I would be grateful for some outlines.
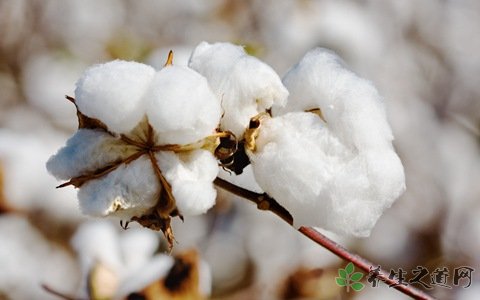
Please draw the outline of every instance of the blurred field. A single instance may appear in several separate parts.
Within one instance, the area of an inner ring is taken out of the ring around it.
[[[73,94],[76,80],[85,68],[92,64],[117,59],[142,61],[158,68],[162,66],[170,49],[175,51],[175,64],[186,64],[192,49],[201,41],[227,41],[244,45],[248,52],[270,64],[281,76],[311,48],[321,46],[337,51],[354,71],[373,82],[384,97],[390,122],[395,136],[395,145],[406,170],[407,191],[380,220],[368,239],[334,239],[386,269],[406,270],[410,279],[416,266],[424,266],[432,273],[437,268],[447,267],[450,272],[448,283],[452,288],[436,286],[426,291],[441,299],[480,299],[480,42],[480,2],[473,0],[450,1],[430,0],[421,1],[249,0],[180,1],[152,0],[127,1],[61,0],[0,0],[0,299],[59,299],[41,290],[40,284],[45,283],[70,295],[78,295],[81,284],[81,263],[69,242],[79,225],[91,221],[78,212],[75,191],[71,188],[56,190],[57,181],[46,172],[45,163],[76,129],[75,109],[63,96]],[[220,190],[217,206],[206,215],[173,224],[178,241],[174,253],[195,247],[212,271],[212,299],[404,299],[403,295],[388,287],[367,288],[360,293],[348,292],[334,284],[338,269],[346,264],[304,238],[274,217]],[[461,266],[469,266],[475,269],[470,287],[453,286],[453,269]],[[165,243],[159,237],[161,251]]]

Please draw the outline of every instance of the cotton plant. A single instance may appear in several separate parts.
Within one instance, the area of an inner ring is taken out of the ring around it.
[[[164,232],[171,245],[174,239],[170,223],[172,217],[185,217],[204,213],[214,205],[216,196],[215,184],[225,188],[225,180],[216,178],[219,167],[239,175],[250,163],[256,182],[265,193],[257,203],[259,208],[273,210],[298,226],[305,225],[318,226],[338,233],[356,236],[367,236],[385,209],[389,207],[405,188],[403,167],[392,145],[393,137],[386,118],[382,99],[372,84],[351,72],[335,54],[320,48],[311,51],[281,79],[270,66],[247,54],[242,47],[226,43],[210,44],[202,41],[193,51],[188,66],[175,66],[170,55],[165,66],[157,71],[147,65],[119,60],[94,66],[86,70],[76,84],[75,97],[67,97],[77,108],[79,129],[47,163],[48,170],[60,180],[67,180],[60,187],[71,185],[79,189],[78,196],[81,210],[87,214],[100,217],[113,215]]]

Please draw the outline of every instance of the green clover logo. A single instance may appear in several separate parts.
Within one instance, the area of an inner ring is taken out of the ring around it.
[[[349,292],[351,287],[354,291],[360,291],[365,287],[363,283],[357,282],[362,279],[364,275],[360,272],[354,272],[354,266],[352,262],[349,262],[345,268],[346,269],[341,269],[341,267],[338,271],[340,276],[335,278],[337,285],[341,286],[345,286],[347,288],[347,292]]]

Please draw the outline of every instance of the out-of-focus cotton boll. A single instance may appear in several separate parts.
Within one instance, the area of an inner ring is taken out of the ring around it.
[[[215,128],[218,126],[221,114],[219,101],[212,92],[206,80],[203,76],[189,68],[178,66],[166,66],[155,74],[149,90],[145,95],[146,107],[146,111],[149,121],[156,131],[158,135],[158,142],[161,144],[186,144],[195,142],[214,133]]]
[[[124,296],[132,292],[137,291],[142,289],[151,282],[165,276],[173,263],[173,258],[165,255],[153,256],[159,241],[158,237],[154,232],[137,228],[133,228],[128,231],[120,232],[111,222],[102,220],[89,222],[80,226],[71,242],[78,255],[81,264],[83,276],[82,278],[83,282],[79,292],[79,296],[86,296],[88,281],[91,279],[89,275],[94,267],[100,264],[112,272],[113,280],[117,282],[117,290],[111,292]]]
[[[189,66],[205,76],[213,90],[219,98],[224,112],[221,122],[221,128],[232,132],[238,137],[242,137],[252,117],[270,108],[273,104],[284,105],[287,97],[288,93],[273,69],[256,58],[246,54],[242,47],[226,43],[209,44],[203,41],[194,50],[190,59]]]
[[[473,285],[468,288],[464,289],[459,289],[457,290],[455,295],[455,299],[460,300],[476,300],[480,298],[480,288],[479,281],[477,281],[472,283],[472,284]]]
[[[394,207],[392,210],[388,210],[376,225],[368,239],[360,241],[361,253],[368,257],[375,257],[375,264],[386,265],[391,265],[394,258],[395,265],[401,266],[411,264],[411,247],[415,247],[415,243],[412,243],[410,237],[414,236],[409,229],[403,225],[403,220],[399,219],[394,213]]]
[[[314,63],[318,54],[320,63],[326,52],[320,50],[314,50],[287,76],[287,86],[294,86],[290,101],[286,109],[296,110],[311,109],[313,105],[318,105],[325,113],[326,124],[315,114],[300,112],[263,120],[256,143],[257,151],[248,152],[257,182],[267,193],[273,197],[291,213],[296,225],[312,225],[321,227],[334,232],[359,236],[368,236],[379,217],[405,189],[403,167],[390,142],[392,138],[390,130],[376,92],[369,84],[362,80],[355,82],[352,73],[343,69],[333,60],[335,68],[328,71],[341,75],[330,77],[323,82],[320,77],[315,83],[312,79],[319,75],[307,67],[304,63]],[[295,88],[302,79],[307,79],[309,74],[311,85],[304,87],[312,92],[309,96],[301,97]],[[348,91],[346,87],[357,88],[364,99],[364,107],[351,98],[355,91]],[[373,132],[371,137],[361,131],[371,128]],[[367,120],[369,108],[372,112],[372,120]]]
[[[75,199],[75,192],[71,190],[54,190],[57,183],[46,171],[44,162],[55,148],[61,143],[62,135],[57,133],[53,135],[49,133],[41,132],[32,132],[28,133],[11,131],[6,129],[0,130],[0,160],[3,166],[4,180],[4,192],[7,202],[15,208],[28,211],[39,211],[49,216],[50,218],[64,222],[77,222],[81,219]]]
[[[132,272],[127,275],[122,282],[116,294],[116,299],[123,299],[131,293],[141,290],[150,284],[166,276],[170,270],[174,263],[174,258],[170,256],[164,255],[156,255],[145,263],[141,265],[138,265],[137,272]]]
[[[47,36],[51,39],[57,40],[65,45],[73,53],[90,61],[95,60],[105,55],[105,48],[107,43],[121,27],[125,13],[124,5],[113,0],[108,0],[100,2],[93,0],[80,1],[70,0],[58,2],[56,1],[47,1],[41,17],[41,25]]]
[[[0,264],[1,268],[0,277],[0,295],[4,296],[8,299],[58,299],[58,297],[51,294],[42,289],[41,285],[45,284],[52,288],[60,290],[68,294],[73,294],[79,279],[78,276],[78,268],[73,259],[64,249],[48,242],[27,220],[20,216],[8,215],[2,215],[0,218]]]
[[[100,217],[100,216],[115,215],[129,220],[133,216],[141,216],[153,207],[158,201],[157,197],[160,186],[151,165],[151,161],[147,157],[142,157],[126,165],[122,165],[112,172],[100,179],[91,181],[84,184],[78,193],[80,208],[84,214]]]
[[[159,164],[166,178],[172,186],[172,191],[176,201],[177,207],[182,215],[197,215],[205,212],[215,204],[216,192],[213,186],[212,182],[216,177],[218,173],[218,166],[217,162],[211,153],[205,150],[197,150],[187,154],[177,155],[171,152],[161,152],[157,154]]]
[[[220,231],[211,236],[208,241],[208,246],[204,252],[204,256],[210,267],[212,272],[212,277],[213,285],[218,291],[227,290],[239,284],[245,277],[247,271],[248,261],[248,257],[240,236],[230,232],[224,232]]]
[[[115,272],[120,272],[122,267],[122,255],[119,248],[119,241],[118,232],[111,222],[103,220],[96,221],[90,221],[82,224],[77,230],[71,241],[72,247],[76,250],[83,275],[83,281],[87,280],[87,276],[94,264],[100,262]],[[84,287],[86,287],[87,282],[84,282]]]
[[[75,91],[76,103],[80,111],[87,116],[101,120],[109,129],[118,133],[126,133],[132,130],[141,120],[145,113],[145,105],[143,101],[143,97],[154,76],[155,71],[152,67],[139,63],[116,60],[108,63],[93,66],[86,70],[82,76],[77,82]]]
[[[368,71],[382,53],[384,46],[384,42],[381,30],[367,9],[368,5],[363,5],[354,2],[340,1],[310,1],[306,2],[282,1],[267,1],[254,1],[255,10],[262,16],[258,18],[260,24],[259,29],[268,49],[273,50],[266,54],[265,61],[274,63],[278,70],[283,72],[307,50],[320,45],[336,50],[348,61],[357,68]]]
[[[35,55],[27,61],[23,71],[23,89],[29,103],[47,115],[54,123],[70,130],[74,130],[76,126],[75,110],[71,103],[64,98],[64,94],[73,95],[73,84],[80,75],[85,66],[80,62],[66,57],[61,57],[47,54]]]
[[[68,140],[65,146],[61,149],[47,161],[47,169],[58,179],[65,180],[94,171],[112,163],[120,157],[126,157],[134,153],[135,149],[133,146],[124,145],[107,133],[102,131],[84,129],[80,129]]]
[[[461,127],[454,123],[443,123],[440,137],[438,137],[440,153],[441,153],[444,166],[444,188],[448,198],[447,209],[447,213],[442,240],[442,244],[444,252],[449,254],[449,257],[455,257],[459,262],[466,258],[480,263],[480,256],[478,251],[480,244],[478,237],[480,234],[480,222],[478,216],[480,212],[480,206],[478,203],[478,198],[480,194],[480,188],[478,185],[478,178],[480,178],[480,164],[478,160],[480,156],[480,149],[477,141],[475,137]],[[462,248],[457,246],[462,244]]]

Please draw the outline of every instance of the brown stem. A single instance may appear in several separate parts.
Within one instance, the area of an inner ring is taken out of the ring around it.
[[[377,267],[372,263],[360,256],[352,253],[345,248],[311,227],[303,226],[299,228],[300,232],[310,239],[333,253],[343,259],[351,262],[364,271],[368,273]],[[380,268],[377,278],[390,286],[415,299],[429,300],[434,298],[420,290],[415,288],[410,285],[404,285],[393,278],[389,278],[389,274],[384,270]]]
[[[256,204],[258,209],[263,210],[268,210],[272,212],[281,218],[286,222],[291,225],[293,225],[293,218],[289,212],[284,208],[280,205],[272,198],[265,193],[261,194],[250,191],[237,186],[227,181],[218,177],[214,180],[214,184],[236,195],[244,198],[251,201]]]
[[[281,206],[272,198],[265,193],[261,194],[242,188],[222,179],[217,177],[214,182],[214,184],[232,193],[255,203],[259,209],[271,211],[288,223],[293,226],[293,219],[289,212]],[[313,228],[303,226],[298,230],[304,235],[341,258],[349,261],[367,273],[377,268],[377,266],[360,256],[352,253],[340,245],[325,236]],[[384,270],[380,270],[377,278],[390,285],[401,292],[415,299],[428,300],[436,299],[410,285],[403,285],[394,279],[390,279]]]

